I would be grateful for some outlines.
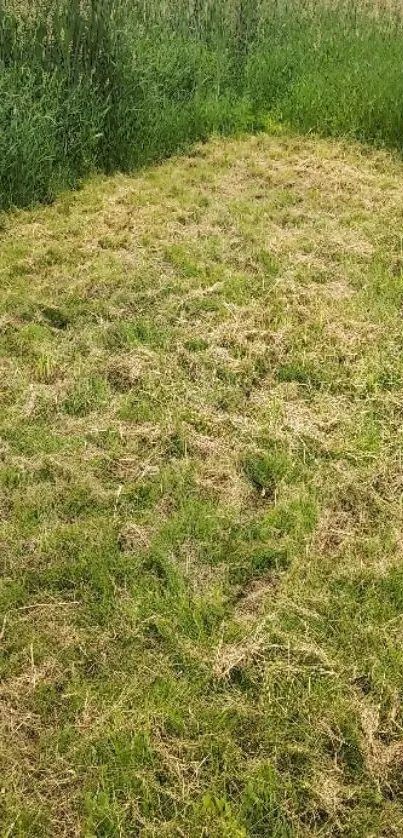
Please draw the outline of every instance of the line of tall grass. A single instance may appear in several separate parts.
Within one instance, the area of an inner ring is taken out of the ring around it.
[[[336,0],[336,4],[306,0],[33,0],[0,0],[0,208],[52,200],[59,190],[76,185],[82,176],[94,170],[127,170],[169,154],[214,131],[226,132],[260,127],[267,113],[301,129],[333,134],[347,134],[399,148],[403,148],[403,28],[400,15],[388,9],[365,7],[360,0]]]

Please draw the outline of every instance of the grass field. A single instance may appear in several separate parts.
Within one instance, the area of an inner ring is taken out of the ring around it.
[[[188,155],[132,176],[92,179],[78,193],[65,193],[53,206],[1,216],[1,552],[0,821],[2,836],[237,838],[308,836],[401,836],[403,832],[403,757],[401,689],[403,650],[402,440],[403,164],[397,157],[357,145],[287,136],[278,134],[209,142]]]
[[[267,116],[305,132],[318,132],[325,136],[346,136],[386,147],[403,150],[403,69],[403,15],[398,0],[338,0],[315,2],[305,0],[131,0],[0,0],[0,209],[51,201],[64,189],[78,185],[82,177],[95,172],[125,172],[165,158],[214,133],[229,134],[263,127]]]

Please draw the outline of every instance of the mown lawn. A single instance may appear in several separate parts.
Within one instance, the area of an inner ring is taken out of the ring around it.
[[[401,836],[403,832],[403,540],[402,536],[403,294],[403,165],[396,157],[360,146],[281,135],[209,142],[191,154],[133,176],[91,179],[79,193],[63,195],[54,206],[0,217],[1,461],[1,550],[0,823],[3,836],[189,838],[288,838],[292,836]]]

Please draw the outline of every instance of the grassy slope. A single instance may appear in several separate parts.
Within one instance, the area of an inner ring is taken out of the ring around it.
[[[401,707],[403,584],[401,523],[402,311],[402,164],[393,157],[352,145],[260,135],[246,140],[213,141],[190,156],[137,175],[90,181],[79,193],[62,196],[55,206],[3,217],[0,249],[2,402],[1,515],[1,764],[0,822],[6,836],[229,836],[399,836],[403,833]]]

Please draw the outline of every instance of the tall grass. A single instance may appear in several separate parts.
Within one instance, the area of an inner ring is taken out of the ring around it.
[[[348,134],[401,148],[403,144],[403,29],[399,15],[385,9],[364,8],[358,1],[311,4],[306,0],[84,0],[0,0],[0,208],[51,200],[60,189],[77,184],[81,176],[93,170],[127,170],[180,149],[214,131],[229,131],[259,126],[267,112],[301,129],[336,134]]]

